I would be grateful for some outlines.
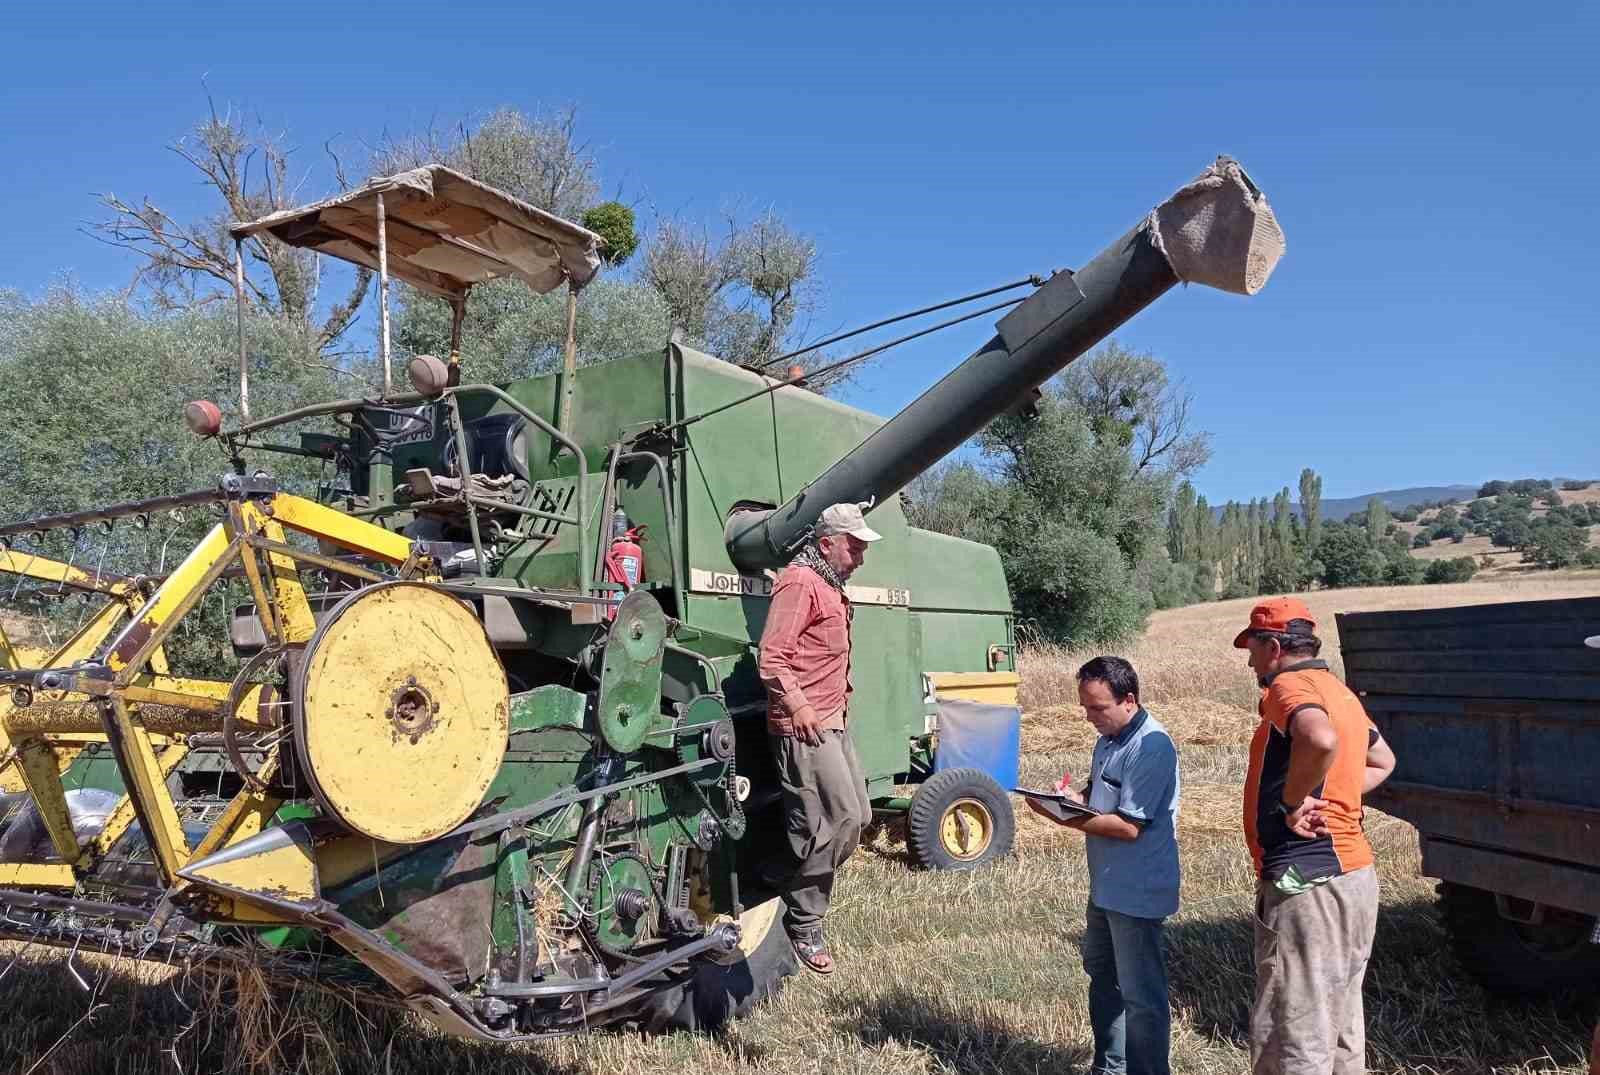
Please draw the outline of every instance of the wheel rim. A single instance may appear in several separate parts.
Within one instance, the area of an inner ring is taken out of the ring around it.
[[[1514,929],[1521,943],[1530,950],[1542,956],[1564,958],[1575,955],[1588,947],[1590,932],[1587,922],[1576,916],[1569,918],[1562,916],[1537,926],[1514,922]]]
[[[980,857],[992,844],[995,826],[993,816],[986,805],[977,799],[963,798],[951,804],[942,815],[939,830],[940,843],[944,851],[957,860],[968,861]]]

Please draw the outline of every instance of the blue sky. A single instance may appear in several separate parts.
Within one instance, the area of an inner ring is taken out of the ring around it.
[[[1163,358],[1191,389],[1215,455],[1196,483],[1212,501],[1269,494],[1309,465],[1324,475],[1324,496],[1506,476],[1600,475],[1596,228],[1599,4],[1076,5],[999,6],[978,4],[640,5],[414,4],[396,0],[382,5],[24,5],[8,16],[8,61],[0,76],[7,244],[0,285],[36,294],[65,274],[90,290],[125,285],[134,262],[80,232],[100,190],[151,197],[175,215],[210,207],[183,164],[163,148],[203,114],[206,93],[249,107],[300,145],[307,201],[333,189],[321,144],[332,137],[352,156],[382,135],[510,105],[536,111],[573,103],[598,156],[605,190],[669,212],[710,217],[730,199],[772,208],[818,241],[827,303],[814,325],[821,333],[1028,274],[1082,263],[1221,151],[1238,157],[1272,201],[1287,234],[1287,253],[1268,289],[1251,300],[1195,288],[1174,290],[1122,330],[1120,341]],[[981,321],[896,352],[862,374],[847,401],[891,414],[989,335]]]

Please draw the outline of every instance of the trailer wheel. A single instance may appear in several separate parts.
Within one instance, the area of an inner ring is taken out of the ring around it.
[[[1438,886],[1440,912],[1459,962],[1489,991],[1521,997],[1553,994],[1600,983],[1600,946],[1591,942],[1595,919],[1568,912],[1553,912],[1543,923],[1532,925],[1512,921],[1499,914],[1493,893],[1468,886],[1444,882]]]
[[[936,772],[914,792],[908,814],[908,844],[918,864],[929,869],[973,869],[1010,852],[1016,827],[1011,802],[995,780],[986,773],[976,768],[957,768]]]
[[[725,963],[706,961],[697,964],[689,977],[652,998],[651,1013],[641,1020],[642,1029],[651,1032],[681,1030],[695,1032],[713,1031],[732,1020],[746,1017],[761,1003],[780,992],[784,980],[798,970],[798,959],[783,927],[784,907],[781,899],[774,898],[746,911],[741,917],[741,944]]]

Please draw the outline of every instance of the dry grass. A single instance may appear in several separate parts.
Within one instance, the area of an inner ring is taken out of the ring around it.
[[[973,874],[912,871],[891,826],[845,866],[829,921],[841,968],[831,979],[799,978],[750,1019],[717,1036],[596,1034],[532,1046],[486,1047],[443,1038],[407,1016],[367,1011],[318,995],[291,996],[257,1012],[250,1029],[238,997],[216,997],[125,966],[104,985],[93,1021],[81,1024],[89,1000],[58,964],[28,955],[5,979],[9,1031],[0,1042],[0,1070],[40,1073],[262,1071],[583,1075],[677,1071],[729,1075],[763,1072],[970,1073],[986,1075],[1084,1072],[1090,1053],[1086,983],[1078,951],[1087,891],[1080,837],[1023,813],[1012,858]],[[1180,826],[1184,879],[1183,908],[1169,924],[1176,1072],[1244,1072],[1249,1066],[1243,1034],[1252,979],[1249,919],[1253,882],[1239,827],[1239,798],[1254,690],[1241,656],[1228,645],[1251,604],[1244,600],[1160,613],[1142,641],[1122,651],[1140,667],[1149,705],[1180,743],[1184,781]],[[1371,811],[1368,820],[1383,883],[1383,909],[1366,994],[1371,1070],[1398,1073],[1582,1073],[1593,998],[1522,1008],[1496,1002],[1467,980],[1453,963],[1433,906],[1433,882],[1419,875],[1415,835],[1407,824]],[[1024,781],[1082,772],[1093,737],[1075,706],[1072,671],[1089,653],[1034,650],[1024,663]],[[1543,576],[1506,582],[1308,594],[1313,611],[1331,629],[1334,611],[1600,594],[1600,578]]]

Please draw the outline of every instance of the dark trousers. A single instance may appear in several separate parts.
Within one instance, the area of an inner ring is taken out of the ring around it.
[[[1095,1050],[1091,1073],[1100,1075],[1169,1075],[1170,1014],[1163,919],[1140,918],[1102,909],[1090,903],[1087,909],[1087,926],[1082,946],[1083,966],[1090,978],[1089,1005]]]
[[[873,817],[861,764],[846,730],[823,730],[821,744],[814,747],[793,736],[771,736],[771,743],[783,793],[792,872],[783,886],[789,926],[797,928],[818,926],[827,910],[836,871],[858,846],[861,833]]]

